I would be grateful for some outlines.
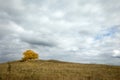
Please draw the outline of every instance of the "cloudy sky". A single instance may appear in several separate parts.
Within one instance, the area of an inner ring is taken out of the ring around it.
[[[35,51],[40,54],[40,59],[54,59],[73,62],[84,63],[90,63],[107,64],[120,65],[120,1],[118,0],[0,0],[0,62],[4,62],[9,61],[21,59],[22,55],[23,52],[27,49],[31,49]]]

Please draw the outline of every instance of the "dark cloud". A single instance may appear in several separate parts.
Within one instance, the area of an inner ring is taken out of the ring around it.
[[[45,47],[55,47],[56,45],[52,42],[39,41],[37,39],[37,41],[33,39],[34,40],[22,40],[25,42],[30,44],[31,45],[37,45]]]

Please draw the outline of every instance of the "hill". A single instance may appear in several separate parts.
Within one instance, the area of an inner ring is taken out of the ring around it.
[[[53,60],[38,60],[34,61],[30,61],[24,62],[17,61],[5,63],[1,63],[0,66],[0,80],[120,80],[120,66],[101,65],[95,64],[86,64],[72,63],[59,61]]]

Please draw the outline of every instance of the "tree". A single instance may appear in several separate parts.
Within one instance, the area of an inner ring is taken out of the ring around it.
[[[35,52],[31,50],[27,50],[23,53],[24,57],[21,59],[24,61],[34,59],[38,59],[38,54]]]

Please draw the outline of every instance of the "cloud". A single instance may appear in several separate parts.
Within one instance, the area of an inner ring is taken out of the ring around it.
[[[6,22],[2,22],[0,25],[0,36],[1,38],[7,36],[12,35],[10,34],[15,34],[23,31],[23,29],[24,28],[20,27],[13,22],[12,21],[8,21]]]
[[[119,25],[120,19],[119,15],[120,13],[119,9],[120,5],[118,0],[102,1],[104,0],[90,0],[92,1],[84,0],[60,0],[62,1],[56,0],[30,0],[32,1],[26,0],[10,0],[7,2],[4,0],[0,0],[0,56],[3,56],[0,60],[0,62],[11,60],[20,59],[23,51],[27,49],[32,49],[38,52],[40,55],[42,59],[56,59],[75,62],[92,63],[102,63],[109,64],[120,65],[119,58],[119,53],[114,52],[114,50],[119,50],[120,45],[120,27]],[[117,58],[113,56],[117,56],[118,58]]]
[[[112,55],[115,57],[120,57],[120,51],[118,50],[113,50],[114,54]]]

